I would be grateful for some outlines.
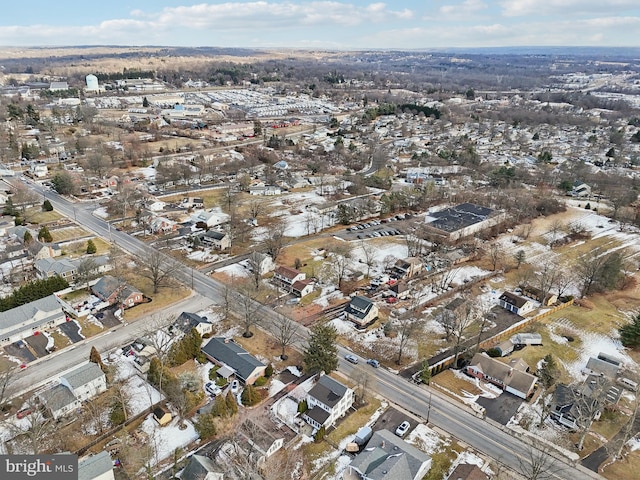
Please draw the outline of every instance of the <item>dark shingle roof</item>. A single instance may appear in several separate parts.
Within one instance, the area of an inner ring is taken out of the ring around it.
[[[45,406],[53,412],[55,412],[65,407],[73,404],[77,402],[76,398],[66,385],[59,384],[41,393],[40,397]]]
[[[437,219],[429,223],[429,226],[448,232],[453,232],[485,220],[495,211],[489,208],[469,203],[460,204],[460,205],[429,214],[428,215]]]
[[[122,282],[116,278],[110,275],[106,275],[101,278],[96,283],[92,288],[93,292],[99,297],[103,299],[109,298],[116,290],[122,286]]]
[[[337,404],[347,391],[347,387],[343,385],[327,375],[321,375],[315,386],[309,391],[309,395],[323,403],[325,405],[332,407]]]
[[[373,302],[369,299],[365,297],[361,296],[356,296],[351,299],[350,303],[346,306],[346,312],[357,317],[362,319],[365,318],[368,313],[373,306]]]
[[[254,372],[256,368],[265,367],[265,365],[250,354],[239,345],[231,340],[227,341],[224,337],[212,337],[207,344],[202,347],[202,351],[219,362],[227,365],[235,370],[238,377],[244,381]]]
[[[210,323],[209,321],[202,317],[194,313],[188,312],[182,312],[176,321],[174,325],[181,330],[187,333],[193,328],[202,323]]]
[[[180,477],[183,480],[198,480],[206,477],[207,473],[212,472],[218,472],[217,466],[215,464],[211,459],[205,456],[194,454],[190,458]]]
[[[510,292],[504,292],[499,298],[499,299],[509,304],[520,308],[525,305],[528,300],[524,298]]]

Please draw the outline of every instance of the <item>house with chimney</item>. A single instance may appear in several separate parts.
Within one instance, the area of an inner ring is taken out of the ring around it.
[[[266,369],[266,365],[250,354],[241,346],[231,339],[223,337],[213,337],[200,349],[211,362],[221,367],[218,371],[218,374],[226,378],[234,376],[239,380],[248,385],[252,385],[256,380],[264,375]]]
[[[310,279],[306,279],[306,274],[297,270],[296,269],[284,266],[278,266],[274,271],[274,275],[272,278],[272,283],[290,293],[292,293],[298,297],[303,297],[312,292],[313,290],[313,281]]]
[[[499,305],[503,308],[519,316],[523,316],[533,311],[536,307],[534,303],[529,299],[525,298],[510,292],[506,291],[498,298]]]
[[[528,373],[529,367],[522,359],[514,358],[508,363],[489,357],[485,352],[475,354],[470,363],[464,370],[468,375],[491,383],[499,387],[503,390],[524,399],[528,398],[533,392],[538,379],[535,375]]]
[[[92,293],[103,301],[113,305],[117,303],[123,308],[129,308],[143,302],[144,298],[142,292],[110,275],[105,275],[95,284],[91,287]]]

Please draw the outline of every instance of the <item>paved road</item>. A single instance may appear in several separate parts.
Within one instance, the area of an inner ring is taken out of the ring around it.
[[[433,424],[481,452],[517,470],[522,462],[531,463],[526,454],[529,447],[520,440],[465,411],[445,398],[433,393],[430,411],[425,390],[383,369],[370,369],[375,376],[377,393],[409,411],[429,420]],[[139,257],[152,250],[148,245],[124,233],[111,229],[108,223],[91,215],[89,211],[82,209],[74,209],[74,205],[53,192],[47,191],[32,183],[28,185],[50,200],[55,209],[72,219],[75,211],[76,221],[100,236],[110,239],[133,255]],[[130,330],[125,326],[114,331],[108,340],[98,337],[69,352],[61,351],[54,361],[45,361],[26,372],[33,384],[38,383],[38,376],[51,379],[63,363],[70,366],[88,357],[91,344],[99,345],[99,350],[125,343],[127,336],[134,339],[136,330]],[[225,288],[223,284],[191,268],[185,266],[177,270],[176,277],[187,285],[192,284],[192,288],[203,297],[213,302],[220,301]],[[554,479],[571,480],[589,478],[602,478],[579,465],[559,464],[554,467]],[[258,305],[256,314],[266,320],[275,318],[277,314],[269,307]],[[340,371],[348,375],[354,367],[342,359],[348,351],[340,346]],[[238,302],[242,297],[238,292],[234,296]],[[52,368],[51,363],[58,366]]]

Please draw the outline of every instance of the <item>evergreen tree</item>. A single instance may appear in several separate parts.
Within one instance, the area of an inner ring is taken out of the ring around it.
[[[552,355],[548,353],[543,359],[541,367],[538,371],[538,376],[542,385],[547,389],[551,387],[555,382],[559,374],[559,370],[557,365]]]
[[[40,229],[38,233],[38,240],[46,242],[52,242],[53,238],[46,225],[43,225]]]
[[[104,374],[105,372],[106,374],[106,368],[103,362],[102,361],[100,354],[96,348],[95,346],[92,346],[90,353],[89,361],[95,363],[100,367]]]
[[[95,254],[97,251],[95,244],[92,239],[89,239],[87,243],[86,253],[89,254]]]
[[[241,395],[241,400],[244,406],[252,406],[257,404],[261,399],[259,393],[253,385],[246,385]]]
[[[143,101],[142,104],[143,108],[145,108],[149,107],[149,102],[147,98],[148,97],[143,97]]]
[[[233,395],[231,391],[228,391],[225,400],[227,408],[228,411],[230,416],[231,416],[235,415],[238,411],[238,406],[237,401],[235,395]]]
[[[53,207],[50,201],[48,199],[43,202],[42,209],[44,211],[52,211],[53,209]]]
[[[333,326],[329,324],[318,324],[313,327],[306,347],[303,353],[303,359],[306,370],[310,373],[317,373],[321,371],[329,373],[337,369],[338,365],[337,348],[336,344],[337,332]]]
[[[33,240],[33,238],[30,232],[28,230],[24,232],[23,241],[25,245],[29,245]]]
[[[640,313],[632,321],[632,322],[622,326],[619,330],[621,341],[624,346],[630,348],[635,348],[640,347]]]
[[[3,214],[13,216],[15,216],[19,213],[13,203],[13,200],[11,196],[8,196],[8,197],[3,209]]]
[[[211,414],[202,414],[196,419],[194,426],[196,431],[200,437],[201,440],[207,440],[213,438],[217,432],[214,420],[214,416]]]

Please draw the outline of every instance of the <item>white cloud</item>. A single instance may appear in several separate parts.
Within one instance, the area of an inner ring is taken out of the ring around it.
[[[439,10],[440,13],[446,16],[465,16],[487,9],[487,4],[480,0],[466,0],[460,4],[448,5],[443,5]]]
[[[638,0],[504,0],[500,2],[503,8],[502,15],[510,17],[536,15],[553,15],[571,13],[582,16],[597,13],[613,12],[611,11],[619,12],[624,9],[638,9]]]

